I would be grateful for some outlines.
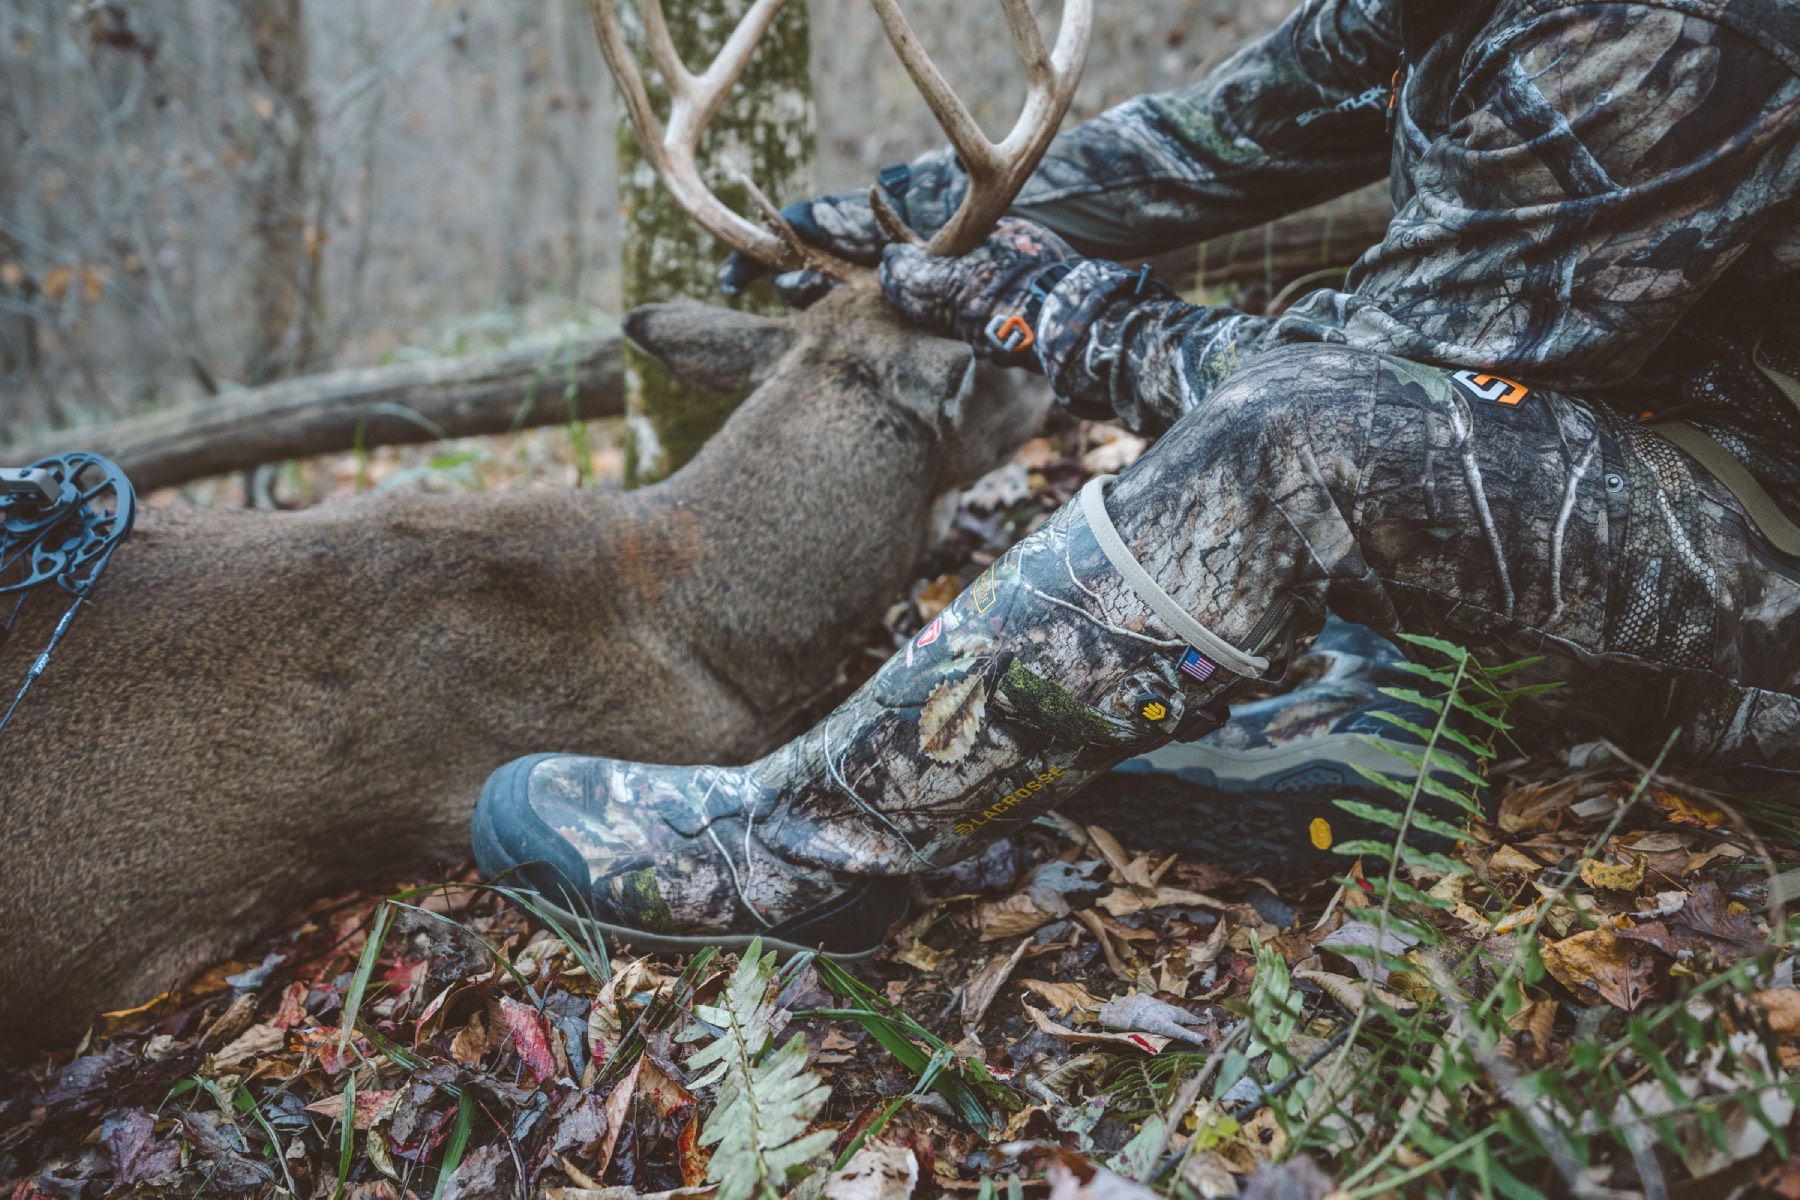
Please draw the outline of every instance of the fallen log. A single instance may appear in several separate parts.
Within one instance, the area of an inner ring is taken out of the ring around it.
[[[543,341],[494,354],[332,372],[285,381],[101,425],[36,436],[0,449],[0,461],[20,464],[78,448],[114,458],[141,492],[293,458],[394,444],[417,443],[619,415],[622,411],[623,371],[620,334],[608,333],[572,340]]]

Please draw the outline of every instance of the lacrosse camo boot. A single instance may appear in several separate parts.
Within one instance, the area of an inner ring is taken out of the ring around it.
[[[1284,603],[1242,618],[1235,645],[1201,626],[1143,571],[1112,527],[1103,478],[997,561],[853,695],[812,730],[756,763],[735,768],[657,766],[612,759],[548,754],[519,759],[493,774],[478,800],[472,828],[477,863],[486,876],[513,873],[553,904],[640,947],[674,949],[743,944],[760,935],[766,944],[852,956],[872,952],[905,909],[911,875],[956,861],[1050,809],[1107,769],[1176,737],[1199,737],[1223,723],[1227,699],[1248,680],[1279,673],[1290,625]]]

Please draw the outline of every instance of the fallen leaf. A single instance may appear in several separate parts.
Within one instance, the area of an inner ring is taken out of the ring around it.
[[[1543,864],[1526,855],[1511,845],[1501,845],[1489,859],[1488,868],[1490,872],[1534,875],[1545,868]]]
[[[1771,1030],[1780,1036],[1790,1038],[1800,1037],[1800,989],[1790,988],[1771,988],[1757,991],[1752,998],[1766,1011]]]
[[[1742,911],[1734,911],[1730,902],[1718,885],[1709,880],[1697,885],[1691,890],[1688,901],[1681,910],[1670,918],[1671,923],[1684,925],[1726,949],[1719,957],[1729,958],[1761,948],[1765,940],[1755,922]]]
[[[143,1109],[134,1109],[118,1117],[110,1117],[103,1122],[100,1139],[109,1159],[117,1184],[136,1185],[171,1173],[180,1168],[180,1146],[172,1140],[159,1140],[154,1135],[154,1118]]]
[[[458,1031],[452,1041],[450,1052],[456,1062],[466,1065],[475,1065],[481,1062],[491,1047],[481,1015],[477,1012],[471,1016],[470,1021]]]
[[[630,1106],[645,1059],[641,1055],[625,1075],[615,1086],[605,1103],[604,1112],[607,1128],[605,1139],[596,1161],[598,1165],[594,1173],[595,1177],[603,1177],[612,1158],[620,1132],[629,1114]]]
[[[1096,900],[1096,905],[1114,917],[1120,917],[1165,907],[1188,907],[1224,911],[1231,907],[1224,902],[1205,894],[1172,887],[1161,887],[1142,889],[1127,887],[1114,890]]]
[[[1729,815],[1717,808],[1661,788],[1653,788],[1649,798],[1653,806],[1661,810],[1668,821],[1674,824],[1692,825],[1713,830],[1733,828]]]
[[[1092,845],[1123,882],[1130,887],[1149,888],[1154,885],[1149,871],[1147,856],[1131,859],[1126,853],[1123,847],[1111,833],[1102,827],[1096,825],[1086,827],[1086,832]]]
[[[1052,1010],[1062,1015],[1080,1013],[1085,1017],[1092,1017],[1098,1013],[1103,1003],[1080,984],[1071,982],[1056,982],[1033,979],[1019,979],[1018,983],[1021,987],[1039,996],[1046,1001]]]
[[[1097,1016],[1100,1023],[1112,1029],[1128,1033],[1149,1033],[1171,1040],[1185,1041],[1208,1048],[1217,1041],[1217,1030],[1198,1030],[1192,1027],[1203,1025],[1202,1020],[1186,1010],[1141,992],[1133,992],[1110,1000],[1101,1006]]]
[[[310,1019],[304,1005],[310,988],[306,983],[297,981],[284,989],[277,1013],[270,1023],[277,1029],[285,1030],[305,1023]]]
[[[1497,823],[1502,831],[1510,834],[1545,829],[1556,829],[1560,824],[1560,816],[1575,802],[1578,786],[1574,781],[1517,789],[1501,799],[1497,814]]]
[[[214,1054],[212,1060],[213,1067],[218,1070],[227,1070],[251,1059],[277,1051],[285,1046],[287,1038],[284,1029],[274,1024],[258,1024],[252,1026]]]
[[[521,1063],[531,1074],[537,1084],[541,1085],[557,1073],[556,1059],[549,1043],[549,1031],[534,1007],[504,996],[497,1007],[508,1028]]]
[[[1351,1013],[1359,1013],[1365,1005],[1371,990],[1378,1001],[1404,1013],[1418,1008],[1415,1002],[1374,984],[1335,973],[1308,969],[1297,969],[1292,972],[1292,979],[1313,983]]]
[[[928,622],[936,618],[963,589],[962,579],[953,574],[944,574],[928,583],[915,599],[915,605],[922,620]]]
[[[1545,966],[1555,978],[1579,997],[1601,999],[1626,1012],[1634,1011],[1655,993],[1654,956],[1605,927],[1586,931],[1558,941],[1543,941],[1540,950]]]
[[[257,1006],[257,997],[252,993],[245,993],[236,997],[233,1001],[203,1032],[200,1038],[200,1045],[203,1050],[218,1048],[227,1044],[247,1029],[253,1022]]]
[[[355,1129],[365,1131],[394,1113],[402,1092],[397,1089],[360,1091],[355,1096],[353,1122]],[[343,1120],[344,1095],[339,1093],[307,1105],[305,1110],[325,1117],[334,1122]]]
[[[1644,883],[1646,860],[1643,854],[1633,854],[1631,862],[1624,865],[1604,863],[1594,858],[1583,859],[1580,865],[1580,877],[1585,884],[1595,889],[1617,891],[1636,891]]]
[[[916,1155],[910,1148],[872,1138],[840,1169],[832,1173],[823,1185],[822,1195],[827,1200],[909,1200],[918,1184],[919,1167]]]
[[[1171,1039],[1162,1035],[1143,1033],[1076,1031],[1058,1024],[1041,1011],[1027,1003],[1022,1006],[1039,1029],[1057,1038],[1075,1044],[1113,1045],[1126,1046],[1154,1055],[1162,1053]]]
[[[997,901],[983,903],[977,907],[975,916],[981,943],[1029,933],[1059,918],[1039,907],[1028,893],[1021,892]]]
[[[1390,929],[1385,934],[1375,925],[1360,921],[1348,921],[1318,942],[1317,948],[1338,951],[1364,979],[1372,979],[1378,983],[1386,981],[1390,969],[1384,959],[1398,956],[1416,944],[1417,939]],[[1379,956],[1374,948],[1380,943]]]
[[[1009,956],[996,955],[969,979],[964,989],[962,1023],[965,1033],[972,1037],[977,1037],[982,1020],[988,1008],[1031,944],[1029,939],[1022,939]]]

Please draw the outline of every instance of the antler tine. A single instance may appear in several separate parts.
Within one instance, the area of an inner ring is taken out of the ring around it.
[[[1041,30],[1027,0],[1001,0],[1001,4],[1017,54],[1025,70],[1029,87],[1045,86],[1053,82],[1053,68],[1044,43]]]
[[[897,0],[872,0],[890,41],[950,141],[969,176],[969,188],[958,210],[926,246],[933,254],[952,256],[968,252],[983,240],[1014,199],[1045,152],[1069,106],[1085,60],[1092,29],[1092,0],[1066,0],[1055,49],[1048,53],[1028,0],[1001,0],[1012,38],[1027,77],[1027,99],[1012,129],[1000,143],[991,142],[946,83],[899,10]]]
[[[697,81],[681,59],[670,35],[660,0],[639,0],[639,13],[651,59],[663,77],[665,85],[672,99],[683,99],[692,96]]]
[[[967,108],[946,82],[901,11],[896,0],[871,0],[890,43],[937,121],[966,167],[972,172],[988,169],[994,149]]]
[[[657,118],[641,74],[622,34],[613,0],[588,0],[588,8],[603,55],[618,85],[642,154],[684,211],[718,240],[779,271],[805,267],[845,280],[868,274],[867,270],[820,251],[800,252],[800,240],[787,228],[780,235],[732,211],[701,179],[696,158],[700,136],[741,74],[755,47],[788,0],[757,0],[703,74],[696,76],[683,64],[671,38],[659,0],[641,0],[645,34],[652,60],[663,76],[670,96],[670,112],[666,130]]]

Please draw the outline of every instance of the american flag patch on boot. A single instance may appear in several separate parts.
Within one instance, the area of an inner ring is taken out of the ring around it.
[[[1179,664],[1180,671],[1199,681],[1206,681],[1216,671],[1216,664],[1196,650],[1189,648]]]

